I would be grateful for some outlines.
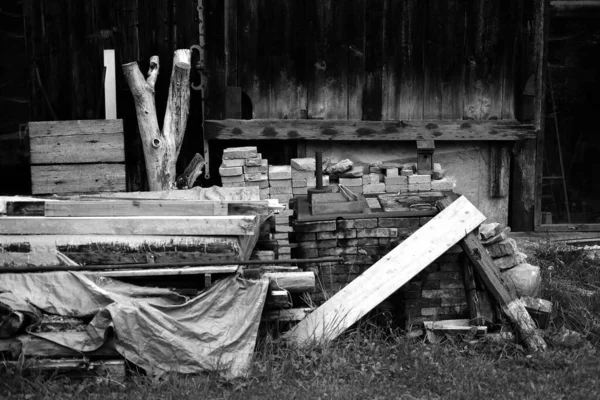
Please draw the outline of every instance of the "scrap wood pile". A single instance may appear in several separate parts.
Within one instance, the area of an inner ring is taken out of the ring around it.
[[[530,313],[537,317],[548,311],[546,302],[519,297],[537,294],[534,287],[514,279],[519,270],[531,270],[535,268],[523,263],[524,257],[517,252],[514,242],[506,237],[507,230],[502,230],[499,225],[484,225],[481,230],[481,241],[476,230],[486,218],[463,196],[454,201],[452,195],[436,202],[440,213],[313,312],[283,336],[291,342],[302,345],[310,342],[333,340],[357,321],[422,271],[431,263],[453,246],[458,243],[470,261],[475,272],[465,271],[465,284],[471,319],[465,327],[465,321],[433,322],[429,329],[434,330],[442,328],[446,331],[470,331],[474,326],[477,333],[484,322],[480,303],[474,280],[478,279],[499,305],[503,313],[514,327],[526,347],[533,351],[542,351],[547,347]]]
[[[123,357],[141,367],[190,372],[210,369],[218,362],[200,350],[188,364],[180,349],[201,347],[201,338],[190,344],[188,335],[174,338],[171,352],[158,348],[143,359],[136,359],[139,349],[128,349],[125,344],[168,331],[179,317],[173,309],[163,310],[160,306],[182,307],[186,315],[197,315],[202,326],[210,326],[212,336],[224,338],[210,345],[231,349],[229,374],[238,375],[244,373],[246,366],[235,361],[239,350],[246,354],[239,359],[249,361],[261,318],[275,319],[281,316],[267,311],[289,308],[289,293],[314,290],[314,275],[291,267],[265,266],[268,261],[259,260],[253,281],[240,279],[237,273],[249,258],[264,221],[274,213],[284,209],[276,200],[258,200],[258,188],[195,188],[169,192],[119,193],[85,196],[34,198],[5,197],[0,199],[0,351],[8,359],[36,359],[31,368],[122,375],[124,368]],[[184,358],[177,361],[162,359],[159,355],[172,353]],[[238,336],[222,335],[235,327],[240,330]],[[193,324],[188,327],[196,335],[203,331]],[[114,332],[107,328],[109,319],[114,324]],[[232,310],[224,317],[220,307]],[[166,326],[155,326],[157,321],[164,321]],[[133,311],[128,309],[130,303],[136,304]],[[151,324],[146,314],[154,315]],[[142,316],[138,308],[147,308]]]

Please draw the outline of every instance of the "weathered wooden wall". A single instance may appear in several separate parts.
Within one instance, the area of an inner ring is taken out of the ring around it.
[[[30,60],[29,71],[32,81],[36,66],[58,120],[66,120],[104,118],[104,109],[102,95],[103,49],[115,49],[117,70],[117,117],[124,119],[127,163],[128,188],[133,191],[146,188],[143,156],[132,97],[120,69],[121,64],[137,60],[142,71],[147,72],[150,57],[158,54],[160,58],[160,72],[156,87],[156,103],[160,126],[164,117],[173,53],[176,48],[187,48],[198,43],[198,25],[195,0],[155,0],[149,1],[127,0],[23,0],[24,7],[27,45]],[[188,132],[180,160],[182,165],[189,161],[195,152],[202,150],[199,130],[200,110],[199,96],[193,92],[192,111],[188,125]],[[31,111],[31,120],[37,121],[54,119],[37,85],[30,85]]]
[[[260,0],[244,1],[229,0],[224,3],[227,17],[225,52],[237,56],[223,58],[224,69],[230,72],[223,84],[232,86],[239,85],[252,101],[252,118],[307,118],[382,120],[414,119],[513,119],[516,115],[516,97],[522,87],[517,69],[521,55],[526,2],[516,0],[304,0]],[[208,117],[219,119],[217,113]]]
[[[225,119],[226,86],[239,86],[243,91],[243,118],[314,118],[379,120],[392,119],[531,119],[531,99],[521,95],[525,84],[536,71],[537,65],[533,53],[533,0],[204,0],[208,87],[205,112],[206,119]],[[116,52],[116,65],[137,60],[143,72],[147,69],[150,56],[158,54],[161,60],[161,72],[156,87],[156,100],[160,123],[164,114],[173,50],[198,44],[197,0],[13,0],[22,14],[19,45],[1,49],[3,59],[11,59],[13,52],[26,67],[27,75],[14,77],[29,93],[29,120],[53,120],[49,102],[60,120],[102,118],[102,49],[113,48]],[[144,165],[132,98],[118,68],[117,73],[118,117],[124,119],[128,190],[142,190],[146,187]],[[202,150],[200,123],[202,119],[199,92],[193,92],[190,119],[179,167],[183,167],[195,152]],[[283,145],[278,143],[260,150],[282,163],[297,153],[294,142]],[[36,77],[36,67],[50,102],[45,101]],[[11,145],[0,144],[14,158],[12,147],[24,147],[14,140]],[[26,174],[26,151],[20,158],[21,168]],[[211,148],[215,153],[228,143],[215,144]],[[8,193],[16,191],[9,184]]]

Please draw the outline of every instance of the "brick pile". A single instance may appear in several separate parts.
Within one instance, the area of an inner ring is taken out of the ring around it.
[[[379,216],[375,218],[341,219],[334,221],[296,223],[294,238],[298,246],[293,255],[299,258],[313,258],[329,256],[340,256],[344,261],[337,263],[317,263],[305,265],[316,273],[319,278],[319,290],[311,296],[315,303],[320,304],[357,277],[432,218],[430,217],[389,217]],[[462,265],[459,259],[460,248],[456,247],[442,256],[401,289],[394,297],[394,307],[398,316],[402,323],[410,324],[433,319],[448,319],[468,317],[468,311],[462,276]]]
[[[222,159],[222,163],[219,170],[223,187],[238,187],[243,186],[247,187],[254,186],[258,187],[260,191],[260,198],[265,199],[269,198],[268,170],[268,161],[262,158],[261,154],[257,152],[257,148],[253,146],[247,147],[229,148],[224,150]]]

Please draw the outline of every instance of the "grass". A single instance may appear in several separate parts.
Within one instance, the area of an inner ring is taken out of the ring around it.
[[[546,335],[550,348],[546,353],[529,354],[520,346],[514,343],[454,338],[436,346],[419,339],[409,339],[398,331],[367,321],[332,343],[303,349],[291,348],[268,336],[258,344],[251,373],[248,378],[226,381],[213,374],[194,376],[170,375],[158,381],[138,374],[122,384],[103,380],[72,381],[66,378],[24,377],[16,373],[6,375],[0,381],[0,398],[49,398],[132,399],[365,399],[465,399],[479,398],[500,399],[600,399],[600,294],[593,292],[595,286],[600,285],[600,263],[589,258],[585,252],[543,245],[535,249],[529,261],[542,267],[544,282],[542,297],[554,301],[555,309]],[[553,339],[562,328],[580,332],[585,339],[574,345],[566,346]]]

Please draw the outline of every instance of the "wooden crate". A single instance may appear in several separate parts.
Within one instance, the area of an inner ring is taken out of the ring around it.
[[[62,194],[125,191],[126,187],[124,140],[124,132],[122,120],[80,120],[78,121],[45,121],[29,123],[32,187],[32,194]]]

